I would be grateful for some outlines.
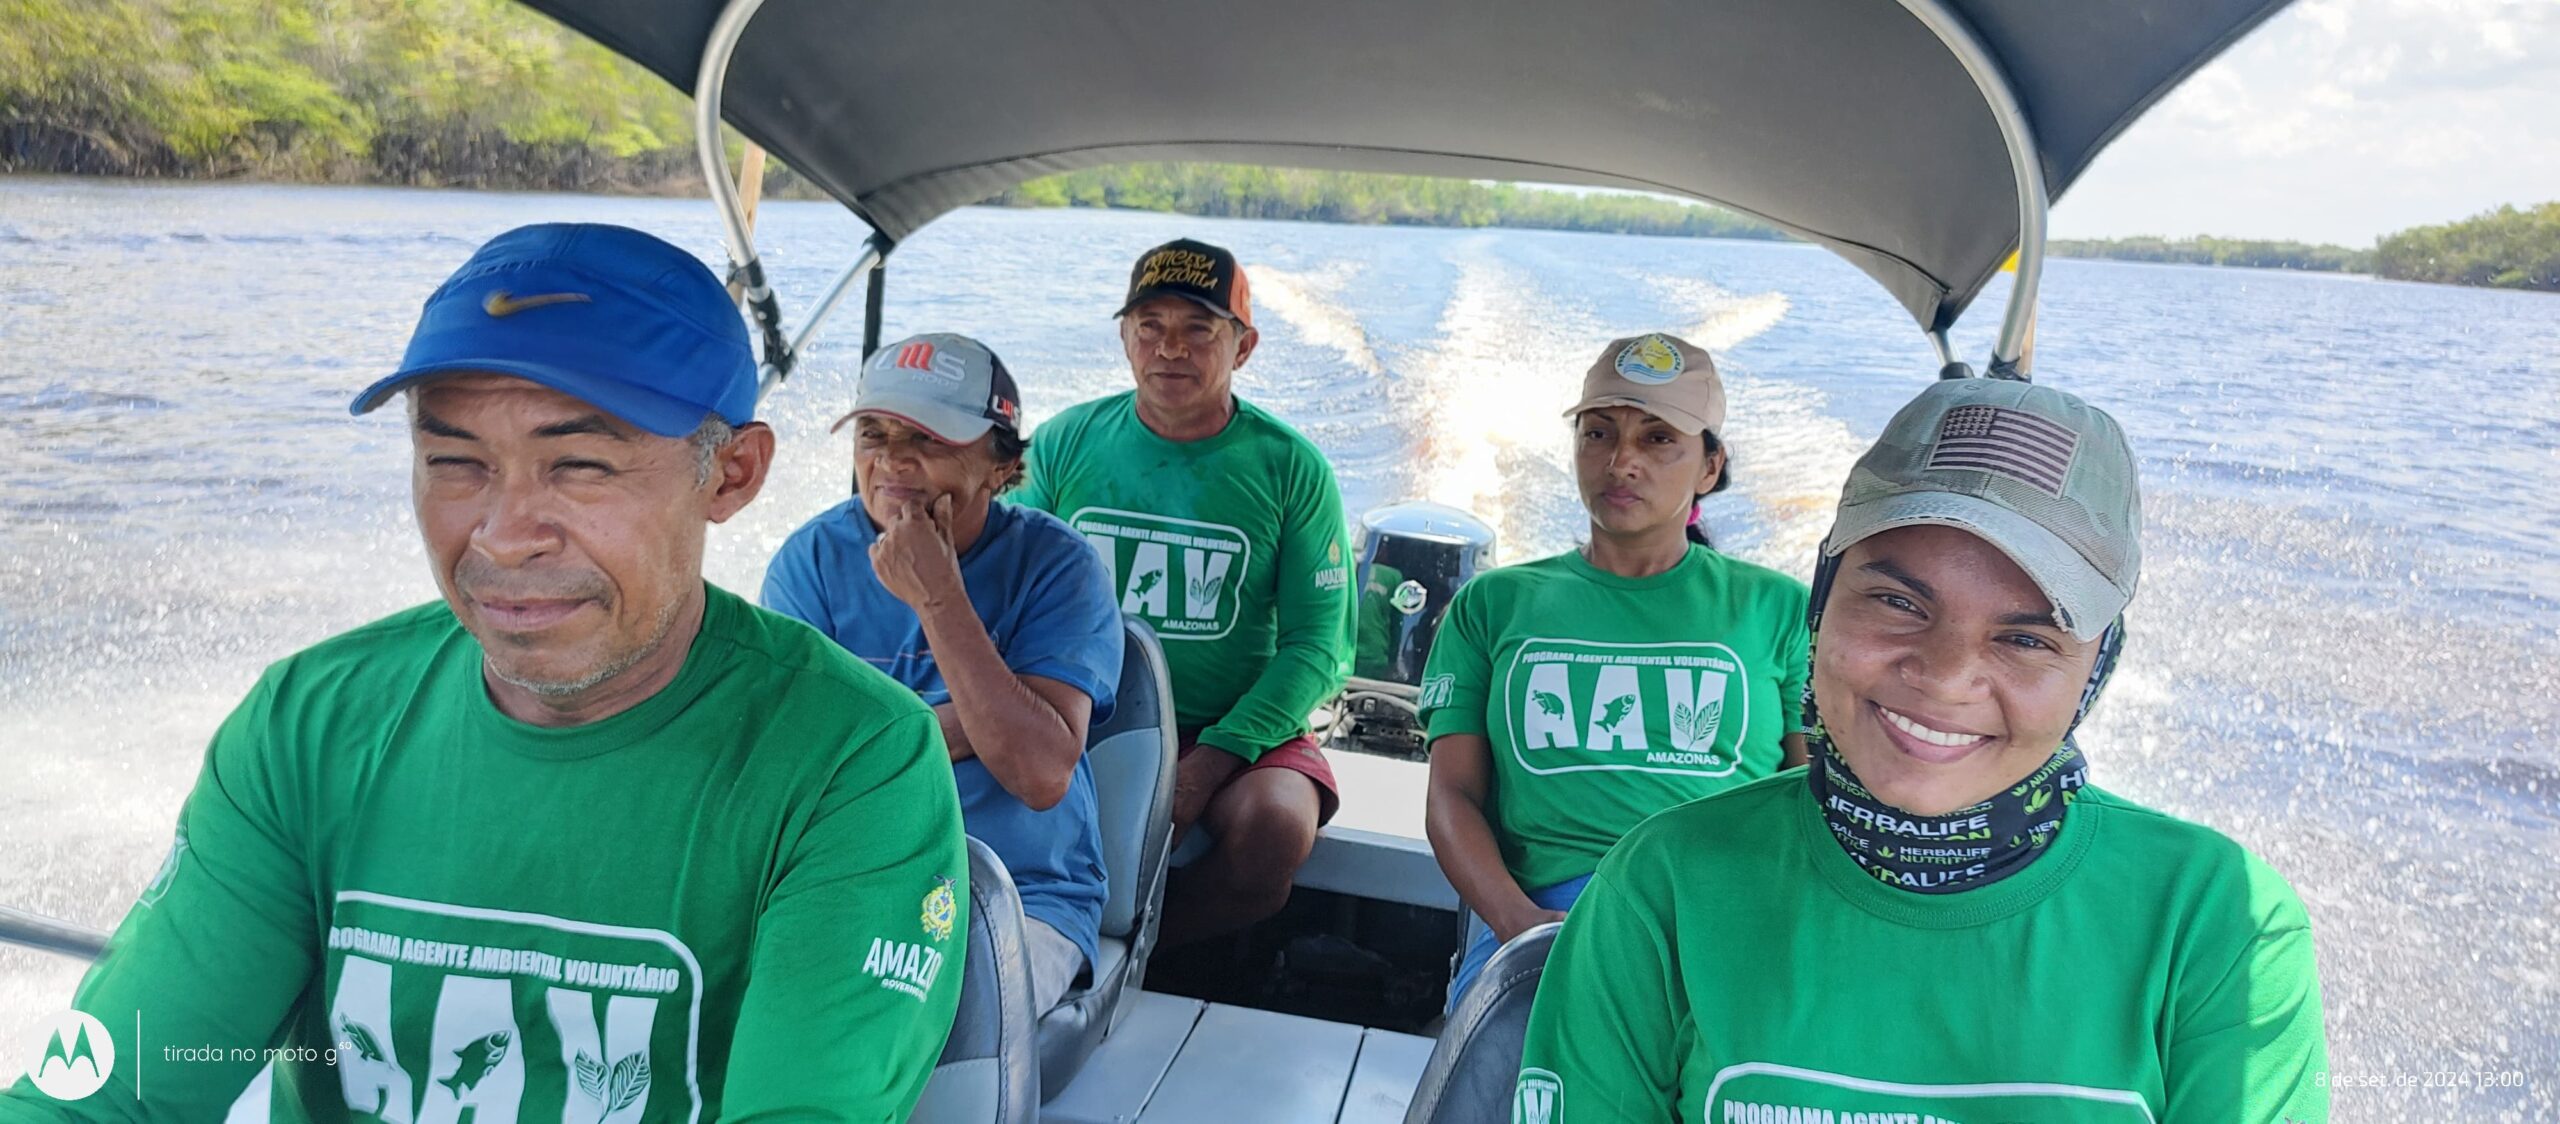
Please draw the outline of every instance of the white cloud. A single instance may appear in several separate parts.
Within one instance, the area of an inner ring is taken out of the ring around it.
[[[2207,233],[2312,239],[2357,244],[2406,225],[2453,220],[2502,203],[2526,204],[2560,198],[2560,0],[2306,0],[2286,10],[2169,96],[2094,164],[2055,210],[2054,231],[2064,237]]]

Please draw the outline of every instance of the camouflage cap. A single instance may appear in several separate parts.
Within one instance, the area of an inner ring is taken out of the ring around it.
[[[1918,524],[1957,526],[1988,541],[2017,563],[2052,602],[2057,624],[2083,641],[2097,638],[2123,611],[2135,592],[2140,564],[2140,506],[2136,464],[2121,429],[2110,415],[2063,391],[2020,381],[1970,378],[1937,382],[1901,409],[1851,470],[1824,553],[1831,556],[1878,532]]]

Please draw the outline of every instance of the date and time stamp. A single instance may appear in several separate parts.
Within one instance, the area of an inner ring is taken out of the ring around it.
[[[2521,1070],[2467,1069],[2431,1069],[2427,1070],[2383,1072],[2356,1072],[2333,1070],[2318,1074],[2316,1080],[2324,1087],[2335,1090],[2407,1090],[2465,1092],[2480,1092],[2527,1089],[2533,1085],[2533,1075]]]

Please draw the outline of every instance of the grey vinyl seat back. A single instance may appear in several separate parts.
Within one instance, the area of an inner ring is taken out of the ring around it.
[[[1453,1008],[1410,1099],[1404,1124],[1471,1124],[1512,1119],[1512,1099],[1521,1063],[1525,1034],[1539,979],[1562,922],[1549,922],[1526,930],[1496,951]]]
[[[1005,865],[985,843],[973,837],[967,840],[970,906],[960,963],[942,968],[962,971],[959,1007],[943,1052],[910,1118],[912,1124],[1033,1124],[1038,1118],[1038,1051],[1020,899]]]
[[[1124,657],[1112,713],[1088,730],[1087,764],[1093,776],[1108,886],[1101,924],[1101,956],[1086,987],[1072,992],[1039,1018],[1040,1078],[1044,1100],[1064,1089],[1094,1050],[1125,1017],[1141,987],[1159,924],[1171,833],[1170,813],[1177,748],[1176,722],[1169,672],[1161,646],[1150,626],[1133,617],[1124,617]]]

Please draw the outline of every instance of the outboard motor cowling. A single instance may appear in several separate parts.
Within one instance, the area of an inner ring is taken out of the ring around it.
[[[1477,573],[1492,566],[1497,535],[1491,526],[1464,510],[1416,500],[1373,509],[1362,517],[1358,560],[1358,614],[1352,674],[1341,707],[1349,728],[1336,733],[1366,752],[1419,758],[1425,749],[1415,707],[1428,654],[1440,622],[1457,590]]]
[[[1491,567],[1496,534],[1488,524],[1461,509],[1417,500],[1385,506],[1364,514],[1358,564],[1359,616],[1353,675],[1357,677],[1418,687],[1436,627],[1457,589],[1481,570]]]

